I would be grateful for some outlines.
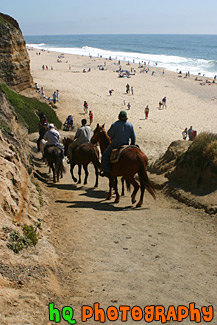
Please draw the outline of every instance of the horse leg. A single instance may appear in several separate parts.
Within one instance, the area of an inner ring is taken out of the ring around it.
[[[88,171],[87,165],[83,165],[83,170],[84,168],[85,174],[84,185],[88,184],[87,183],[87,179],[89,174]]]
[[[116,196],[115,201],[115,203],[119,203],[120,199],[120,196],[118,192],[118,181],[116,176],[114,183],[114,188]]]
[[[79,180],[78,178],[78,183],[76,184],[81,184],[81,165],[78,165],[78,176]]]
[[[145,188],[144,184],[140,181],[141,187],[140,188],[141,192],[140,199],[136,206],[137,207],[141,207],[143,203],[143,199],[145,190]]]
[[[122,176],[121,180],[122,186],[121,196],[124,196],[125,195],[124,190],[124,179]]]
[[[114,179],[110,177],[109,180],[109,192],[106,199],[109,200],[112,198],[112,189],[114,186]]]
[[[96,179],[95,186],[93,187],[98,187],[98,169],[96,165],[94,164],[95,171]]]
[[[70,170],[72,178],[74,182],[77,182],[77,180],[74,176],[73,171],[75,165],[71,163]]]
[[[139,185],[135,180],[133,177],[131,178],[126,178],[126,179],[129,183],[133,185],[134,189],[134,190],[131,196],[131,201],[133,205],[136,201],[136,200],[135,198],[137,193],[139,189]]]
[[[52,162],[52,165],[50,166],[52,170],[53,174],[53,183],[57,182],[56,181],[56,172],[54,164]]]

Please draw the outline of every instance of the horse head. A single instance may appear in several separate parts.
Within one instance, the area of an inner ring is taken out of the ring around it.
[[[98,123],[94,131],[93,130],[93,135],[91,139],[91,143],[94,144],[98,143],[98,142],[100,143],[101,142],[101,138],[103,134],[106,134],[106,132],[104,128],[105,124],[104,123],[101,127],[99,124],[100,123]]]
[[[64,151],[64,155],[67,156],[68,148],[69,144],[73,142],[73,138],[66,138],[64,137],[63,141]]]

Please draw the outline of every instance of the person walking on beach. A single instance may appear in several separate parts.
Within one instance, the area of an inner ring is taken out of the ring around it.
[[[109,89],[109,94],[111,97],[113,90],[113,89]]]
[[[128,108],[129,111],[131,107],[130,101],[127,106]]]
[[[134,88],[135,87],[131,86],[131,93],[133,96],[134,92]]]
[[[59,100],[59,90],[56,90],[56,99],[58,103]]]
[[[149,108],[148,105],[147,105],[144,111],[145,113],[145,119],[148,119],[149,112]]]
[[[119,120],[114,123],[113,123],[108,131],[108,135],[111,139],[111,144],[108,146],[103,154],[102,159],[102,167],[103,171],[104,172],[99,175],[109,177],[110,173],[111,166],[110,165],[110,156],[113,149],[123,145],[129,145],[129,140],[131,140],[131,145],[135,145],[136,138],[133,126],[131,123],[127,122],[127,115],[126,111],[121,111],[119,114],[118,119]]]
[[[165,96],[162,100],[162,108],[166,108],[166,98]]]
[[[89,106],[87,102],[85,101],[84,100],[84,105],[83,106],[85,114],[88,112],[88,108]]]
[[[89,111],[89,112],[90,126],[92,124],[93,120],[93,115],[92,111]]]
[[[128,83],[126,86],[126,92],[128,95],[130,88],[130,87]]]

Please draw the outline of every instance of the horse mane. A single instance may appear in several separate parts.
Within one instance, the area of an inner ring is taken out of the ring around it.
[[[103,128],[102,127],[102,131],[101,131],[103,135],[105,143],[106,146],[110,144],[111,143],[111,139],[108,135],[105,129]]]

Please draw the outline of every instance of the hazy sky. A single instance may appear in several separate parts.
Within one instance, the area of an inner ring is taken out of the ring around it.
[[[217,21],[216,17],[217,9],[217,0],[148,0],[53,0],[5,0],[1,2],[0,10],[16,19],[20,26],[24,35],[90,34],[121,34],[125,33],[160,34],[217,34]]]

